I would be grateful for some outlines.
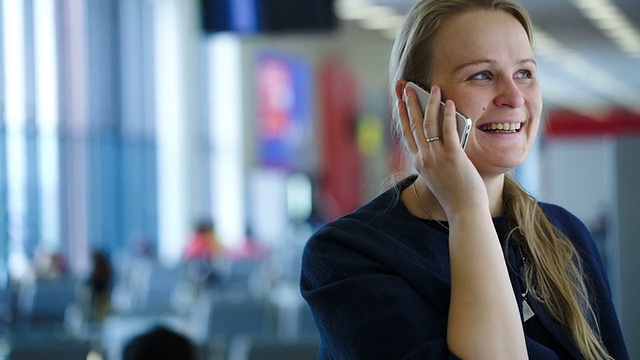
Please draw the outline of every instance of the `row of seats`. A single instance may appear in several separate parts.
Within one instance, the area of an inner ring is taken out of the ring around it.
[[[308,351],[314,353],[316,359],[319,340],[308,309],[299,296],[296,283],[290,283],[278,292],[273,291],[271,296],[256,297],[251,294],[230,297],[220,296],[220,289],[210,289],[197,293],[197,298],[184,304],[187,311],[177,311],[174,305],[176,287],[184,283],[181,269],[167,269],[151,267],[148,274],[147,305],[151,305],[143,311],[117,312],[107,319],[99,329],[78,325],[75,332],[68,332],[70,319],[78,307],[78,296],[82,294],[83,283],[71,278],[62,278],[37,282],[23,287],[19,293],[4,290],[0,300],[0,314],[8,312],[7,318],[13,318],[8,342],[11,346],[11,359],[30,359],[51,358],[52,353],[57,358],[73,359],[78,358],[86,359],[86,353],[92,349],[104,354],[111,360],[118,360],[124,345],[130,338],[162,322],[189,336],[198,348],[199,359],[213,360],[255,358],[254,352],[262,354],[269,351]],[[0,353],[2,353],[2,333],[0,333]],[[36,333],[39,340],[33,341]],[[243,280],[235,278],[236,283]]]
[[[283,340],[266,337],[254,337],[244,335],[234,338],[228,350],[224,355],[218,354],[208,354],[200,348],[196,348],[195,352],[198,359],[207,360],[225,359],[230,360],[286,360],[290,359],[303,360],[314,360],[318,358],[319,343],[314,339]],[[74,338],[44,337],[36,338],[22,336],[13,342],[6,358],[10,360],[46,360],[53,359],[78,360],[87,360],[92,349],[92,345],[89,341]],[[113,359],[113,356],[108,356],[107,359]]]
[[[174,315],[158,316],[141,316],[133,314],[116,315],[107,319],[103,325],[98,338],[74,336],[64,331],[63,327],[53,326],[31,325],[12,328],[8,340],[10,350],[8,360],[34,360],[56,358],[73,360],[78,359],[86,360],[89,351],[94,350],[105,355],[106,359],[119,360],[126,343],[135,336],[159,325],[164,325],[188,336],[193,342],[199,359],[208,360],[279,359],[317,359],[319,339],[307,306],[297,308],[295,321],[298,331],[296,336],[282,336],[282,323],[289,321],[276,309],[264,302],[248,301],[239,303],[217,303],[212,306],[209,313],[199,320],[206,322],[205,334],[197,335],[197,326],[188,319]],[[288,354],[293,357],[273,357],[275,354]],[[2,349],[0,340],[0,354]]]

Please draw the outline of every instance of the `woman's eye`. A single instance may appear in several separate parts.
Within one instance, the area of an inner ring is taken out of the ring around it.
[[[469,80],[486,80],[490,79],[490,75],[486,72],[480,72],[469,77]]]
[[[515,77],[518,78],[524,78],[528,79],[533,77],[532,72],[528,70],[522,70],[518,72],[517,72]]]

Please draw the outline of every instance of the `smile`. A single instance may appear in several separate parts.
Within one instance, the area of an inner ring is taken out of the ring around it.
[[[502,132],[511,133],[518,132],[523,124],[518,122],[519,123],[495,123],[487,124],[480,126],[480,130],[487,132]]]

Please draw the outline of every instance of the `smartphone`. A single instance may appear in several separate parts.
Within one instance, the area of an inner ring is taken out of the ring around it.
[[[470,132],[472,124],[472,120],[468,117],[456,111],[457,129],[459,135],[460,143],[463,149],[466,147],[467,142]],[[426,111],[430,95],[430,93],[422,88],[418,85],[412,82],[408,82],[406,86],[413,88],[416,92],[418,96],[419,102],[425,113]],[[441,101],[439,116],[440,124],[442,124],[444,117],[444,110],[445,104]]]

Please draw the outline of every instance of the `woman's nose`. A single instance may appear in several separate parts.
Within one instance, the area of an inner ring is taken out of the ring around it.
[[[520,89],[516,83],[513,79],[508,79],[501,82],[498,87],[499,91],[496,95],[495,102],[496,105],[501,107],[504,106],[515,108],[522,106],[524,103],[524,98],[522,93]]]

